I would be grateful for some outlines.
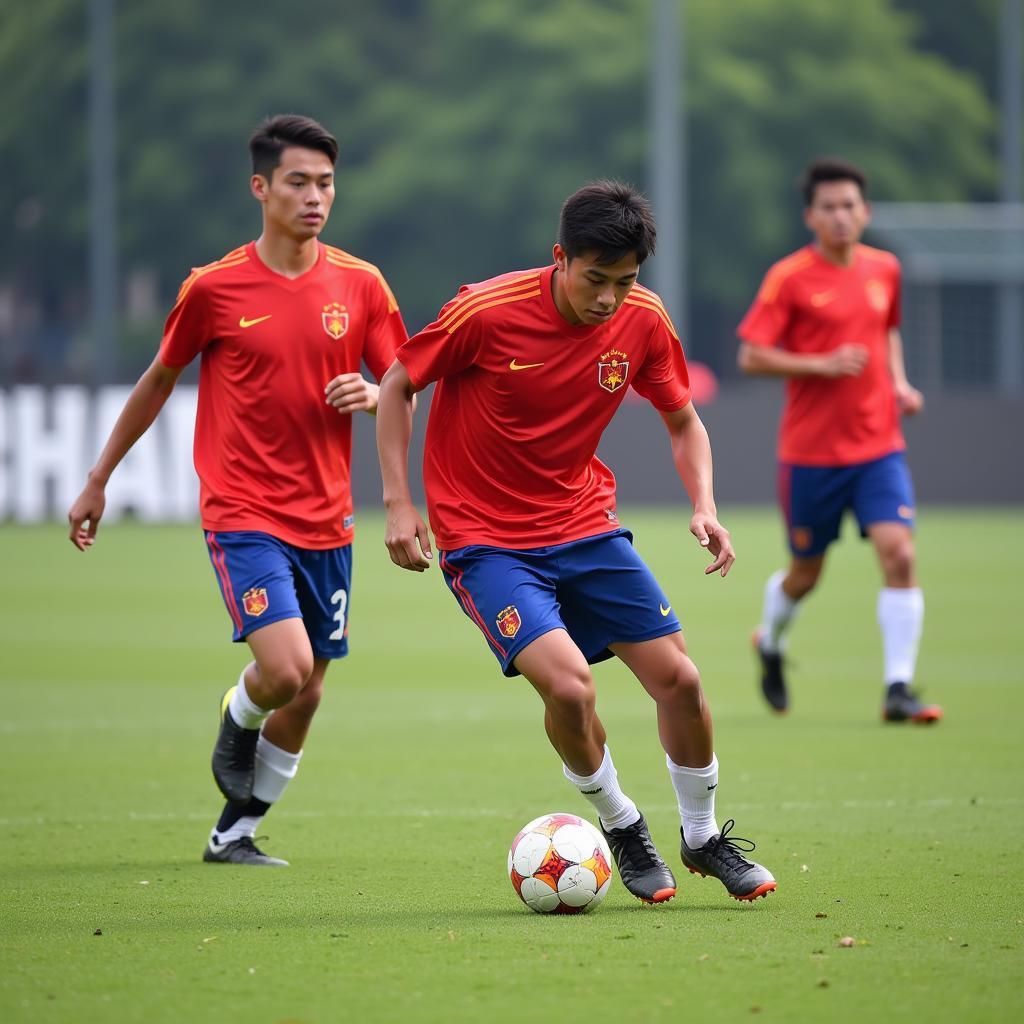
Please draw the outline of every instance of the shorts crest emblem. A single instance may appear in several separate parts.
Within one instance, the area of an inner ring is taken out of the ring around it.
[[[521,626],[521,619],[517,608],[513,605],[505,608],[496,616],[496,623],[498,628],[502,635],[508,638],[514,638],[518,632]]]
[[[258,617],[266,611],[269,605],[269,601],[266,588],[251,588],[243,594],[242,601],[245,612],[252,617]]]
[[[810,528],[798,526],[791,529],[790,534],[792,544],[795,549],[799,551],[807,550],[811,547],[813,540],[813,534]]]
[[[334,302],[323,307],[322,318],[322,324],[325,331],[332,339],[339,340],[345,335],[349,327],[349,313],[344,305]]]
[[[621,388],[626,382],[629,368],[629,361],[626,353],[616,350],[610,350],[600,356],[598,366],[598,382],[603,389],[609,392],[614,392]]]

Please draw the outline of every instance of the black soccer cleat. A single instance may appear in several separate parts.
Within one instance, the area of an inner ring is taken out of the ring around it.
[[[642,814],[637,822],[622,828],[607,830],[601,822],[601,830],[607,841],[615,860],[622,883],[631,894],[648,904],[661,903],[671,899],[676,893],[676,881],[670,869],[660,856],[652,841],[646,821]]]
[[[761,644],[761,633],[758,629],[752,636],[753,647],[761,665],[761,677],[760,682],[762,694],[772,710],[780,714],[785,713],[788,709],[789,703],[783,670],[783,659],[780,652],[770,653],[765,651]]]
[[[932,724],[942,719],[943,711],[940,706],[921,702],[915,692],[908,684],[901,682],[894,682],[887,687],[883,707],[883,720],[887,722],[904,722],[908,721],[926,724]]]
[[[221,698],[221,721],[220,730],[213,750],[211,762],[213,775],[218,788],[229,802],[245,804],[251,799],[254,782],[256,750],[260,729],[245,729],[236,724],[229,711],[230,700],[235,688],[231,687]]]
[[[225,863],[250,866],[288,866],[288,862],[282,859],[271,857],[263,853],[256,845],[252,837],[245,837],[221,844],[212,835],[203,853],[202,861],[210,863]]]
[[[751,840],[737,838],[727,838],[735,823],[731,818],[725,824],[719,834],[711,838],[698,849],[688,848],[681,828],[681,858],[684,865],[690,872],[705,877],[709,875],[720,880],[733,898],[742,901],[751,901],[777,889],[776,880],[766,868],[745,858],[740,851],[751,852],[756,846]]]

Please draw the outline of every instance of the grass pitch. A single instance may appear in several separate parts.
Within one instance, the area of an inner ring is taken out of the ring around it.
[[[203,842],[221,806],[207,768],[219,695],[236,677],[245,652],[227,642],[229,627],[197,529],[106,526],[96,548],[83,557],[53,528],[0,527],[0,741],[4,753],[0,825],[0,1018],[7,1022],[157,1022],[510,1021],[535,1020],[998,1021],[1021,1014],[1024,910],[1020,897],[1022,675],[1021,580],[1024,575],[1024,514],[1008,512],[924,510],[918,544],[928,614],[918,680],[948,715],[936,728],[881,725],[880,645],[874,618],[877,577],[870,551],[848,530],[792,636],[792,712],[770,718],[756,693],[749,641],[766,575],[783,561],[775,513],[737,510],[725,515],[741,557],[728,580],[701,577],[702,558],[682,516],[651,512],[623,516],[682,617],[714,713],[721,774],[719,821],[732,817],[779,880],[778,892],[749,906],[729,900],[719,883],[686,875],[678,865],[678,820],[648,698],[617,663],[597,666],[599,706],[624,786],[645,812],[662,852],[678,871],[679,895],[665,907],[644,907],[615,883],[604,905],[590,916],[544,918],[521,906],[505,876],[505,850],[521,824],[543,812],[563,809],[594,816],[563,779],[543,734],[539,702],[521,681],[504,681],[474,628],[447,594],[436,566],[422,578],[392,568],[381,543],[381,523],[368,517],[360,524],[351,620],[352,656],[328,675],[328,690],[297,781],[264,823],[268,851],[291,859],[291,869],[259,871],[199,863]]]

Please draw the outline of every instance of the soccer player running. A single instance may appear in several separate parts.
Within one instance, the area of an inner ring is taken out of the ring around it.
[[[627,889],[641,900],[656,904],[676,895],[675,878],[653,844],[644,816],[621,788],[597,711],[590,664],[616,655],[628,666],[655,702],[660,737],[681,814],[682,861],[692,872],[718,877],[736,899],[751,900],[777,887],[769,871],[741,856],[754,845],[730,836],[731,820],[720,830],[714,812],[719,767],[713,751],[712,725],[697,669],[688,656],[672,603],[632,547],[630,532],[619,525],[613,473],[595,456],[603,432],[631,386],[658,409],[669,431],[675,465],[695,508],[689,529],[714,558],[705,572],[727,574],[735,558],[729,533],[718,521],[713,493],[711,451],[706,431],[691,403],[686,362],[672,323],[657,295],[636,283],[641,264],[655,247],[655,223],[644,197],[617,182],[598,182],[580,189],[564,203],[553,265],[464,286],[433,323],[404,345],[381,383],[377,427],[387,512],[386,543],[395,564],[421,573],[433,560],[429,535],[411,500],[407,468],[414,394],[437,380],[425,441],[424,474],[430,522],[436,536],[444,579],[462,609],[481,631],[506,676],[524,675],[543,700],[546,734],[562,761],[565,776],[595,808]]]
[[[779,447],[779,494],[792,555],[788,569],[775,572],[765,585],[762,621],[753,638],[761,666],[761,690],[772,710],[782,713],[790,706],[783,666],[786,636],[803,599],[820,579],[828,546],[838,537],[842,517],[849,508],[874,547],[884,581],[876,606],[884,651],[884,721],[936,722],[943,716],[939,706],[922,703],[912,687],[925,606],[916,575],[912,531],[915,513],[912,482],[905,460],[899,414],[914,415],[923,407],[923,395],[907,382],[900,331],[900,266],[895,255],[859,243],[871,215],[865,197],[866,176],[858,167],[836,159],[819,159],[806,168],[802,186],[805,222],[815,241],[771,266],[750,309],[739,326],[739,366],[748,374],[786,377],[786,401],[781,421]]]
[[[253,659],[221,701],[221,725],[212,756],[213,776],[227,801],[204,850],[204,861],[269,866],[288,862],[264,855],[254,843],[255,828],[295,775],[330,661],[347,655],[353,512],[349,474],[353,413],[376,411],[378,386],[361,376],[362,361],[379,380],[407,337],[395,299],[378,269],[319,240],[335,198],[336,139],[316,122],[293,114],[266,119],[251,136],[252,194],[262,206],[261,236],[187,277],[167,321],[159,353],[134,388],[82,492],[69,511],[70,539],[83,552],[93,544],[104,507],[106,482],[119,462],[153,422],[186,365],[201,355],[194,455],[201,486],[201,518],[209,555],[233,626],[233,640],[247,642]]]

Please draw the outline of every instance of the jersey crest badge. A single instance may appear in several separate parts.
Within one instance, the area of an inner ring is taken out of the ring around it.
[[[521,619],[518,610],[515,606],[508,606],[499,613],[496,619],[497,626],[502,635],[508,638],[514,638],[518,632],[521,626]]]
[[[603,389],[611,393],[615,392],[625,384],[628,375],[629,363],[626,353],[616,350],[610,350],[600,356],[598,366],[598,382]]]
[[[325,331],[333,340],[340,340],[346,333],[349,327],[349,313],[344,305],[336,302],[324,306],[322,314],[322,324]]]
[[[258,617],[266,611],[269,605],[269,601],[266,588],[250,588],[243,596],[242,600],[245,611],[250,617]]]
[[[806,527],[798,526],[792,528],[790,532],[791,541],[794,548],[799,551],[804,551],[811,547],[813,540],[813,534],[811,529]]]

